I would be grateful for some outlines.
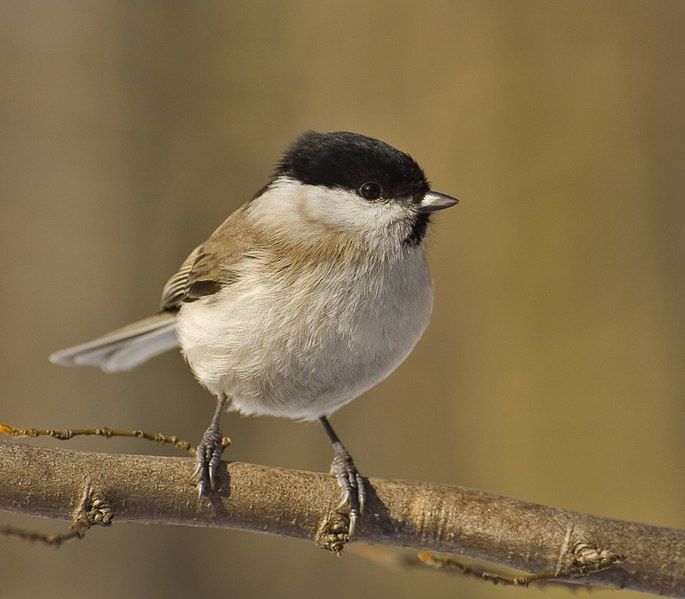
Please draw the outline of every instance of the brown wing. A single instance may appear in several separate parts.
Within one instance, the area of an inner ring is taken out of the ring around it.
[[[201,297],[211,295],[238,279],[236,274],[230,268],[256,247],[257,239],[250,231],[249,225],[245,221],[242,208],[231,215],[212,235],[205,243],[195,248],[185,260],[176,274],[169,279],[163,289],[159,308],[164,311],[178,310],[183,303],[195,301]]]

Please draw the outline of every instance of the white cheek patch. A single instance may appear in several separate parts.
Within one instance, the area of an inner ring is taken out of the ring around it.
[[[369,201],[365,200],[352,191],[307,185],[287,177],[281,177],[263,195],[253,201],[250,206],[250,213],[255,220],[255,224],[272,229],[276,228],[289,235],[299,235],[303,237],[318,236],[327,230],[357,234],[364,238],[371,236],[379,236],[384,239],[390,236],[403,239],[413,217],[411,209],[399,202]]]
[[[331,190],[312,187],[308,194],[304,208],[305,212],[311,219],[335,228],[352,232],[371,232],[386,228],[405,216],[405,211],[399,203],[375,202],[364,200],[355,193],[351,191],[337,189]]]

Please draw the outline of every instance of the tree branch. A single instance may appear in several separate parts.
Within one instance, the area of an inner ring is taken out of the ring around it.
[[[0,440],[0,509],[72,521],[87,488],[107,504],[115,523],[155,523],[241,529],[300,538],[335,548],[339,519],[334,515],[340,492],[330,475],[233,462],[222,462],[218,493],[198,506],[192,475],[193,459],[130,455],[112,455],[40,448]],[[685,597],[685,531],[607,519],[529,503],[464,488],[434,484],[370,479],[368,504],[354,541],[445,552],[493,562],[531,572],[559,572],[575,556],[587,556],[589,551],[605,555],[608,551],[623,556],[621,563],[583,578],[582,584],[617,586],[676,597]]]

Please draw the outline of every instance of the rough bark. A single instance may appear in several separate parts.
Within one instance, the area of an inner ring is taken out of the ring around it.
[[[110,507],[114,523],[154,523],[242,529],[321,542],[330,526],[340,494],[335,481],[330,475],[233,462],[222,463],[220,487],[213,500],[199,503],[191,479],[193,459],[131,455],[113,455],[41,448],[13,442],[0,442],[0,509],[69,521],[80,508],[87,486]],[[621,563],[583,578],[582,584],[615,586],[685,598],[685,532],[599,517],[529,503],[460,487],[370,478],[369,502],[354,542],[410,547],[468,556],[532,572],[555,571],[575,539],[625,556]]]

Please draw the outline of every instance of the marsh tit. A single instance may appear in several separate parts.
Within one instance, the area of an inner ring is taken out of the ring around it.
[[[95,365],[107,372],[126,371],[161,353],[179,346],[198,381],[217,397],[217,408],[197,450],[196,471],[200,496],[214,488],[222,451],[219,417],[225,408],[253,415],[271,415],[301,420],[319,420],[333,445],[334,457],[331,469],[343,491],[339,511],[349,511],[350,537],[364,506],[364,484],[350,456],[328,421],[328,416],[388,376],[408,356],[428,325],[433,298],[432,283],[423,247],[432,213],[456,205],[457,199],[432,191],[422,170],[411,156],[375,139],[350,132],[306,132],[285,151],[268,183],[249,201],[241,206],[203,243],[195,248],[163,288],[159,313],[90,342],[52,354],[51,362],[63,365]]]

